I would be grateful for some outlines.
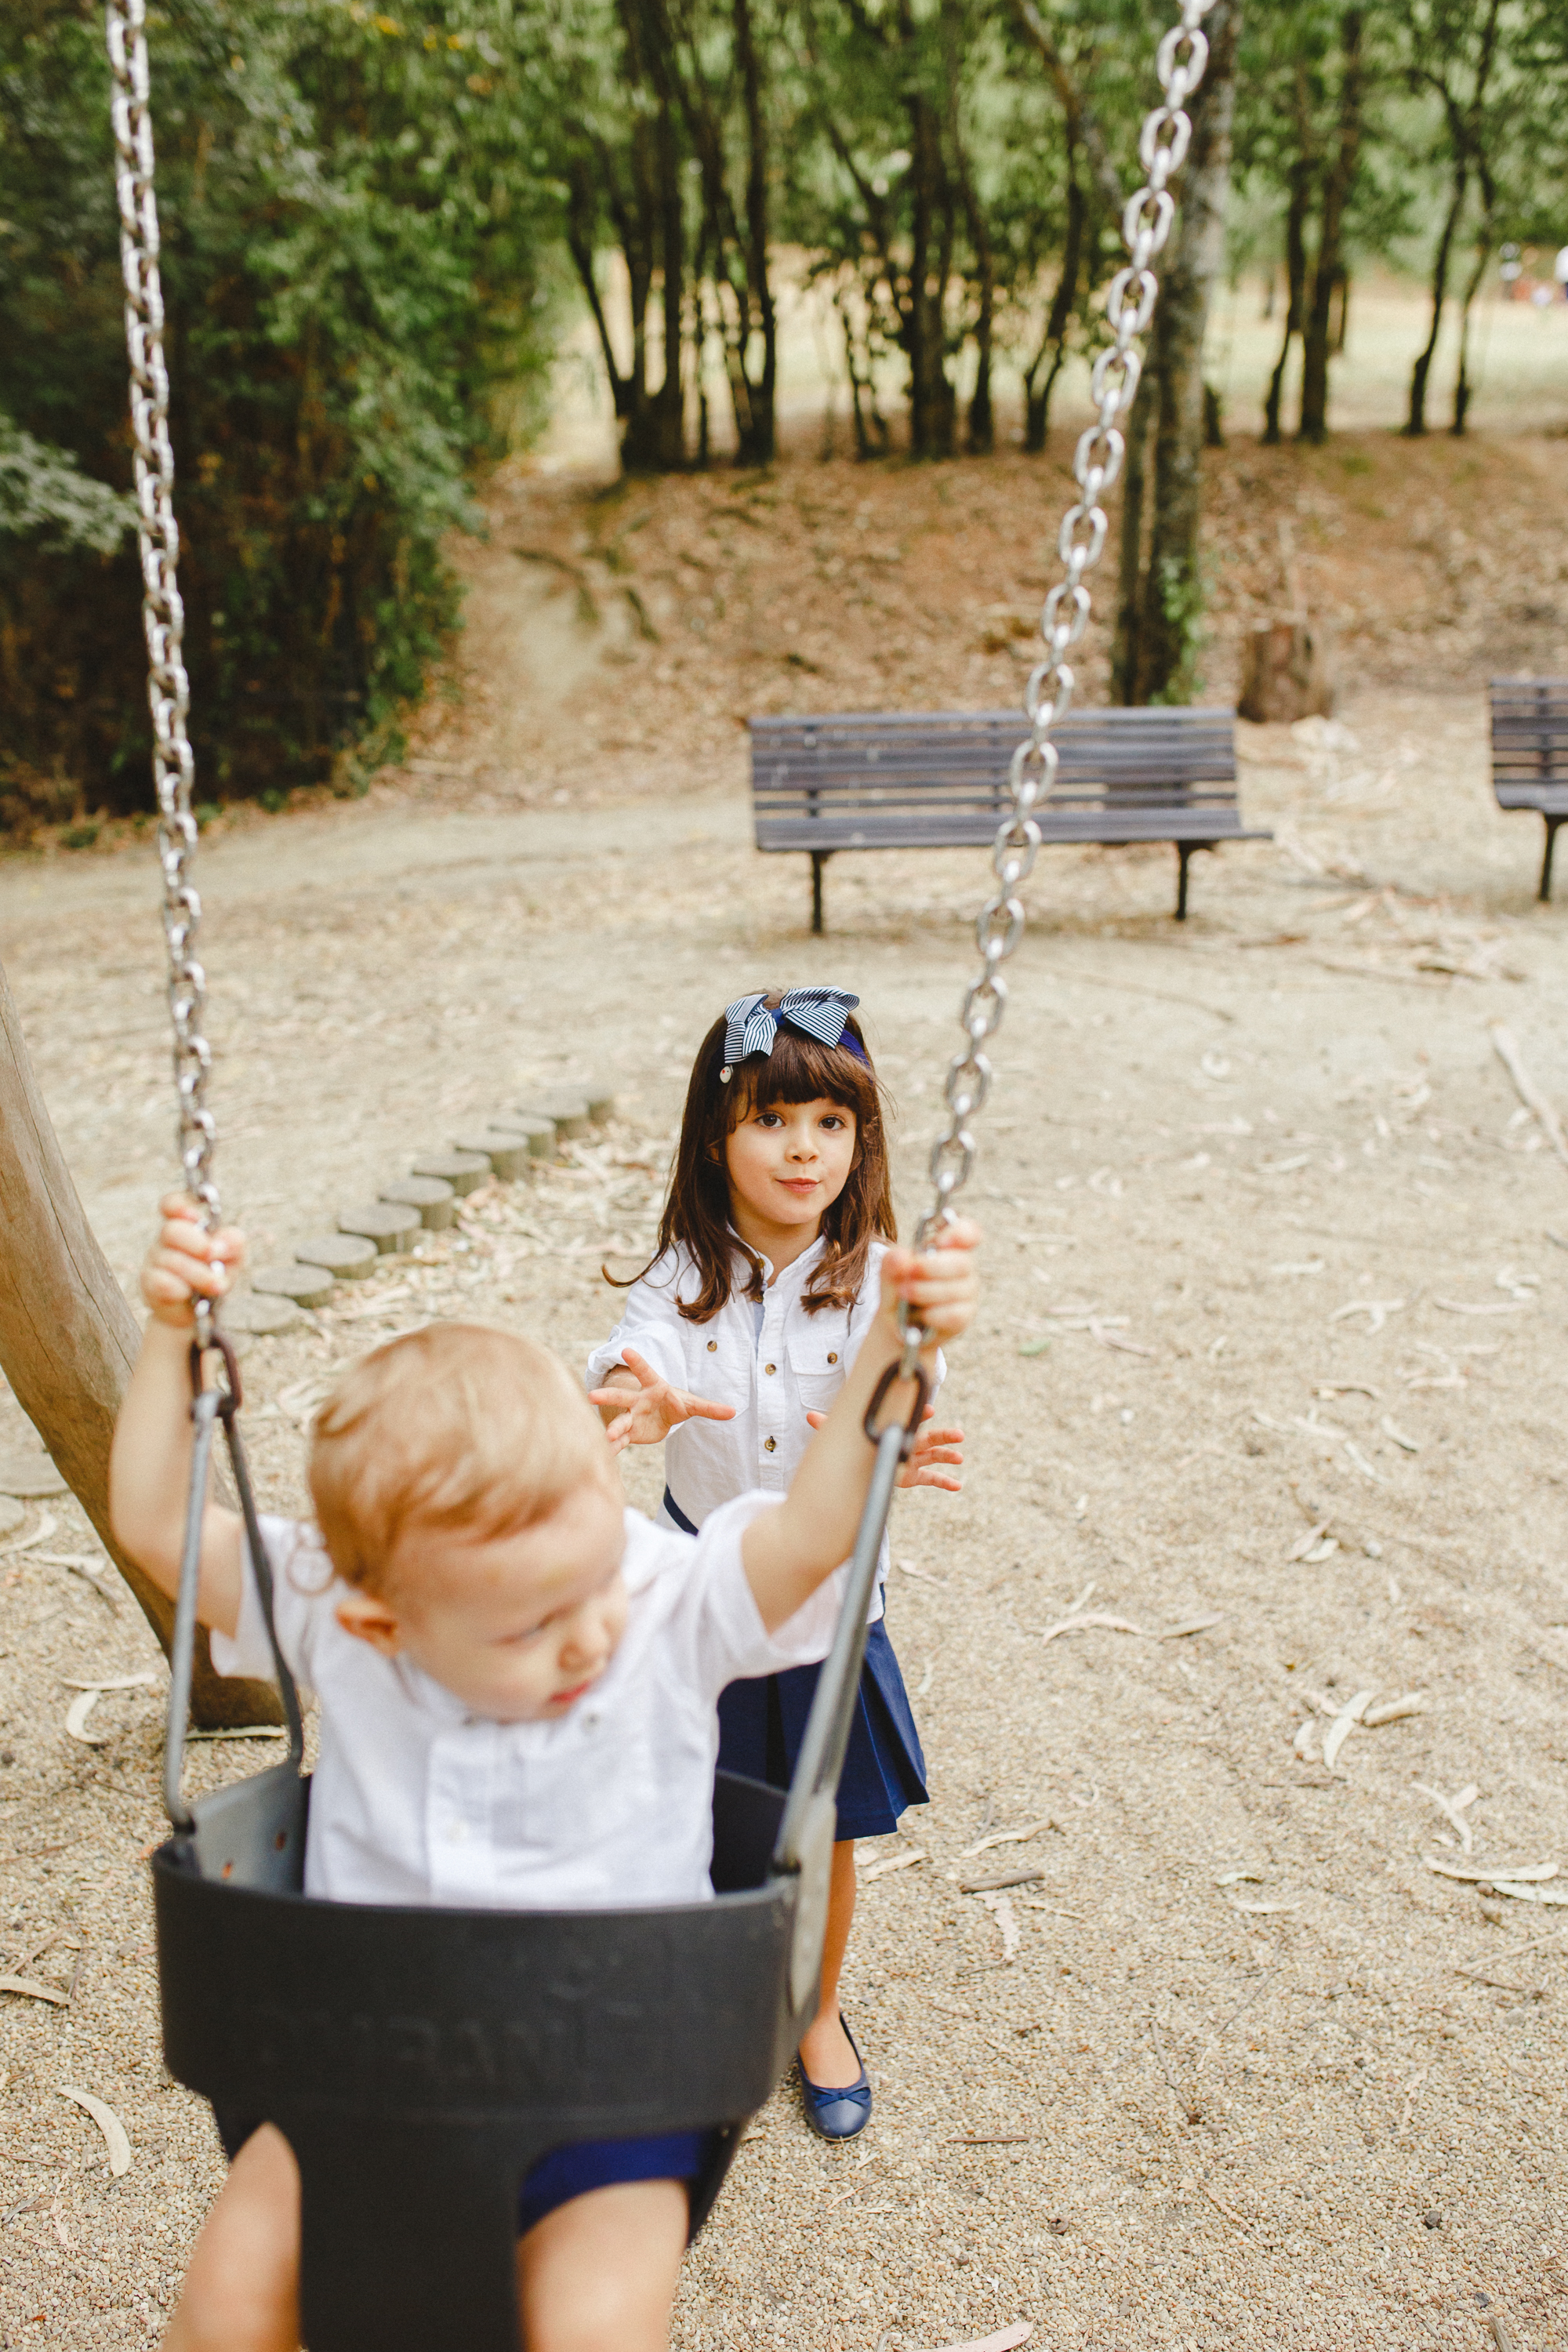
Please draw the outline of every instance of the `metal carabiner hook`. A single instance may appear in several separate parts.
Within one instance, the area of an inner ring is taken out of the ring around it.
[[[908,1461],[913,1451],[919,1428],[925,1416],[930,1398],[930,1381],[923,1366],[917,1361],[908,1371],[901,1358],[889,1363],[880,1377],[867,1409],[863,1424],[868,1440],[876,1447],[887,1433],[877,1426],[877,1416],[892,1386],[901,1379],[911,1379],[915,1385],[915,1398],[903,1430],[900,1452],[900,1461]],[[912,1334],[906,1333],[906,1353]]]

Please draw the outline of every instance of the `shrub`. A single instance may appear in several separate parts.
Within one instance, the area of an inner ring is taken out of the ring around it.
[[[427,0],[416,25],[331,0],[164,0],[150,30],[193,738],[204,798],[323,778],[343,745],[384,727],[400,700],[416,694],[458,607],[443,535],[475,522],[468,470],[497,445],[495,394],[538,369],[541,319],[527,56],[479,0]],[[0,822],[146,803],[149,741],[137,563],[124,538],[131,463],[101,12],[92,0],[15,0],[0,16],[0,104],[16,133],[0,142],[0,677],[7,688],[0,748]]]

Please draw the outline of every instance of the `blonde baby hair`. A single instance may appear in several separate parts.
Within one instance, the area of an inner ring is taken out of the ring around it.
[[[399,1336],[369,1353],[350,1370],[319,1410],[312,1427],[308,1482],[332,1567],[347,1583],[379,1593],[396,1538],[412,1523],[493,1536],[526,1526],[551,1512],[573,1488],[588,1482],[615,1491],[613,1462],[597,1417],[563,1364],[546,1349],[520,1335],[476,1324],[442,1323]]]

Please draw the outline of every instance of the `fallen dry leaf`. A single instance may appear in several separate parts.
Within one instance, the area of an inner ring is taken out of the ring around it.
[[[132,2158],[131,2143],[123,2124],[112,2107],[94,2095],[76,2086],[61,2085],[60,2095],[82,2107],[99,2126],[107,2144],[110,2174],[116,2178],[122,2176],[130,2168]]]
[[[1088,1612],[1067,1617],[1039,1633],[1042,1642],[1049,1642],[1068,1632],[1095,1628],[1116,1631],[1148,1639],[1145,1630],[1121,1617],[1102,1612]]]
[[[1047,1817],[1022,1828],[991,1832],[961,1853],[960,1859],[973,1859],[980,1853],[1005,1843],[1025,1842],[1057,1824]]]
[[[1559,1865],[1552,1862],[1517,1866],[1500,1866],[1493,1864],[1457,1864],[1428,1855],[1424,1857],[1429,1869],[1440,1875],[1464,1883],[1517,1884],[1549,1881],[1558,1875]]]
[[[46,1986],[34,1979],[18,1976],[0,1975],[0,1993],[12,1993],[61,2006],[68,2005],[68,1993],[58,1987]]]
[[[973,2339],[963,2344],[940,2347],[940,2352],[1013,2352],[1030,2339],[1034,2332],[1032,2323],[1020,2321],[983,2339]]]
[[[1433,1786],[1417,1782],[1413,1785],[1422,1793],[1427,1795],[1444,1814],[1459,1836],[1463,1851],[1468,1854],[1473,1850],[1473,1833],[1470,1824],[1462,1817],[1466,1809],[1475,1802],[1479,1795],[1478,1786],[1472,1783],[1451,1798],[1446,1798]]]
[[[981,1898],[994,1918],[1003,1937],[1004,1962],[1010,1962],[1016,1956],[1020,1943],[1020,1929],[1013,1903],[1005,1894],[988,1891],[983,1894]]]
[[[1362,1719],[1374,1695],[1373,1688],[1356,1694],[1335,1716],[1324,1736],[1322,1761],[1331,1771],[1351,1731]]]
[[[1373,1728],[1424,1713],[1427,1703],[1424,1694],[1410,1693],[1367,1708],[1361,1718],[1363,1727]]]
[[[868,1884],[891,1873],[910,1867],[921,1863],[927,1858],[923,1851],[905,1852],[876,1863],[859,1874],[862,1883]]]

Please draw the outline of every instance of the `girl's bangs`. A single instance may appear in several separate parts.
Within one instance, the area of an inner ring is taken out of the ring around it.
[[[823,1099],[839,1104],[863,1122],[877,1102],[877,1082],[869,1066],[842,1046],[829,1047],[781,1024],[769,1056],[754,1056],[736,1068],[731,1087],[725,1090],[731,1098],[731,1127],[743,1118],[778,1104],[790,1105]]]

